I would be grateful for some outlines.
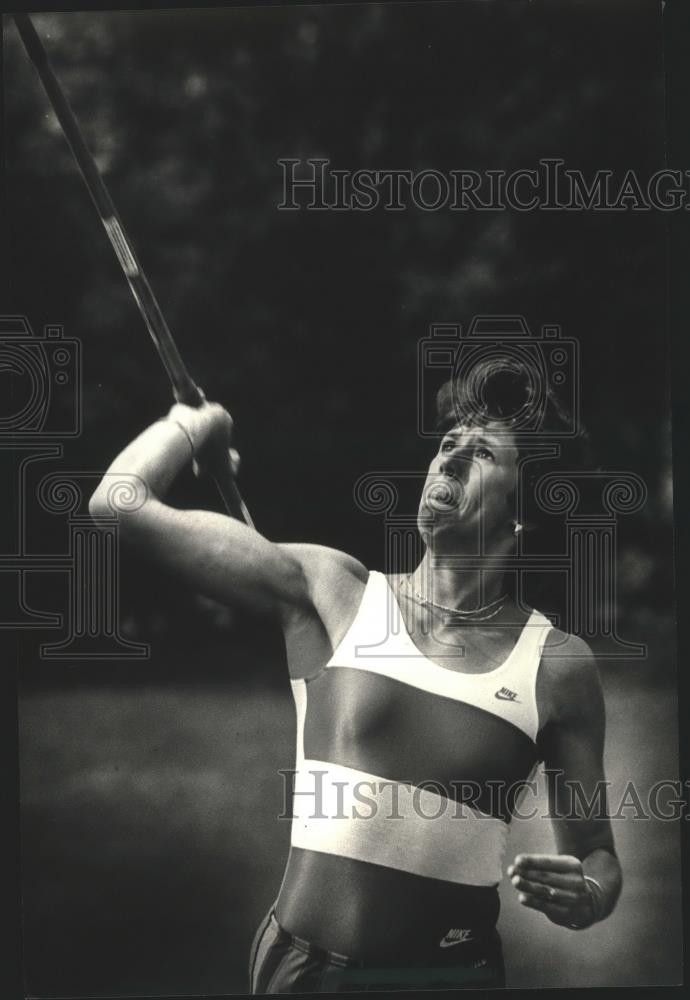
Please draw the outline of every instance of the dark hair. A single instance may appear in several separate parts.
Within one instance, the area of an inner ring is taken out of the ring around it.
[[[538,504],[531,502],[538,482],[547,473],[575,472],[594,468],[594,456],[589,435],[582,424],[573,435],[573,417],[550,385],[536,398],[534,390],[535,379],[526,364],[512,357],[495,356],[480,361],[465,378],[450,379],[442,385],[437,395],[437,428],[441,434],[457,425],[483,425],[489,422],[498,422],[505,431],[513,431],[518,437],[518,448],[521,453],[529,452],[531,446],[547,442],[559,445],[559,456],[532,460],[527,463],[523,485],[528,508],[523,514],[529,529],[536,530],[543,526],[544,518]],[[554,518],[548,518],[551,527]]]
[[[546,432],[552,435],[562,429],[564,437],[572,424],[571,415],[549,385],[541,394],[539,399],[535,396],[533,376],[526,364],[511,357],[488,357],[474,365],[465,378],[450,379],[442,385],[437,395],[437,427],[442,432],[458,424],[481,424],[491,421],[499,422],[507,429],[520,429],[526,416],[530,418],[534,435]]]

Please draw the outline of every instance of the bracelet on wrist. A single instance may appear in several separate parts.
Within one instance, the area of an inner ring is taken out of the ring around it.
[[[195,459],[195,448],[194,443],[190,434],[186,427],[178,420],[172,417],[163,418],[163,422],[167,422],[175,424],[184,434],[190,446],[191,452],[191,458]]]
[[[590,894],[592,900],[595,920],[595,922],[602,919],[604,911],[604,901],[605,895],[603,887],[598,880],[585,874],[584,878],[585,884]]]
[[[580,924],[570,923],[568,928],[579,930],[588,928],[602,919],[603,913],[604,890],[600,883],[595,878],[585,875],[584,878],[585,886],[592,908],[592,921],[585,924]]]

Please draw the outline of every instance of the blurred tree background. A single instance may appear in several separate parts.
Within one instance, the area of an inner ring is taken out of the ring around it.
[[[591,178],[599,168],[646,177],[665,165],[661,4],[649,0],[554,1],[288,6],[36,15],[37,26],[191,371],[209,396],[232,411],[243,461],[241,489],[260,531],[277,540],[306,540],[337,546],[380,569],[384,555],[382,522],[355,507],[352,486],[366,471],[425,468],[433,446],[416,435],[417,344],[433,323],[468,323],[475,314],[524,314],[534,332],[552,322],[582,343],[581,402],[603,468],[640,474],[650,492],[644,510],[619,525],[618,599],[621,636],[650,646],[643,664],[605,664],[610,717],[626,749],[613,749],[613,765],[637,760],[639,736],[626,728],[631,684],[667,740],[652,759],[674,769],[675,751],[671,463],[665,285],[665,219],[660,212],[464,211],[285,212],[279,158],[327,157],[334,169],[517,170],[554,156]],[[275,893],[287,848],[287,830],[274,828],[281,788],[274,770],[291,764],[292,721],[279,636],[180,589],[124,553],[121,614],[128,637],[152,643],[152,658],[142,664],[43,664],[27,637],[22,729],[27,977],[36,995],[104,995],[110,992],[230,992],[244,989],[243,964],[253,924]],[[83,347],[82,434],[66,446],[62,468],[101,471],[129,439],[171,405],[165,377],[37,78],[9,19],[5,21],[6,156],[11,270],[5,313],[27,314],[34,328],[59,322]],[[676,894],[648,908],[644,933],[658,939],[657,957],[640,967],[625,963],[624,926],[588,964],[593,983],[672,982],[677,967]],[[677,845],[667,823],[650,852],[649,878],[673,891]],[[525,949],[513,949],[514,985],[566,985]],[[175,497],[184,506],[214,502],[213,493],[189,477],[178,484]],[[552,941],[564,969],[580,953],[563,935]],[[632,837],[631,858],[644,848]]]

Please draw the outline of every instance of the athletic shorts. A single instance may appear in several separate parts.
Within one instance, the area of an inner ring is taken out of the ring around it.
[[[455,989],[502,988],[506,985],[500,937],[495,930],[478,940],[464,941],[446,949],[440,959],[437,955],[425,962],[418,960],[413,965],[402,956],[400,965],[383,967],[366,964],[346,956],[327,951],[290,934],[279,925],[272,907],[259,927],[251,947],[249,969],[250,993],[255,994],[292,993],[328,993],[385,990]]]

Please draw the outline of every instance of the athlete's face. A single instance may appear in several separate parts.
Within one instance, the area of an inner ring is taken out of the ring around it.
[[[477,536],[480,529],[486,541],[505,539],[513,529],[514,505],[511,499],[517,486],[518,452],[513,436],[504,426],[488,423],[482,426],[457,426],[445,434],[429,468],[420,503],[420,527],[424,533],[429,530],[429,518],[433,535],[452,533],[459,537]]]

